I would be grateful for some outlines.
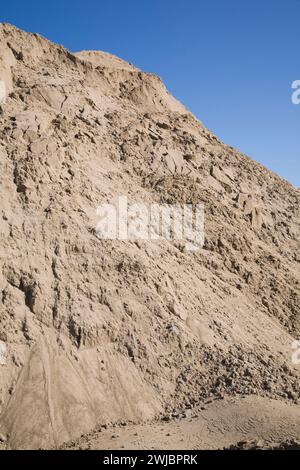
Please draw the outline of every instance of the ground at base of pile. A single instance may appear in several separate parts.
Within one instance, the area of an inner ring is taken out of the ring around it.
[[[300,434],[300,411],[297,406],[266,398],[251,396],[247,397],[227,398],[223,400],[213,401],[199,408],[192,410],[190,416],[179,420],[157,422],[138,425],[126,425],[111,427],[103,427],[63,446],[62,449],[77,450],[118,450],[155,449],[160,450],[183,449],[196,450],[221,449],[252,449],[295,448]],[[242,443],[246,444],[241,447]]]

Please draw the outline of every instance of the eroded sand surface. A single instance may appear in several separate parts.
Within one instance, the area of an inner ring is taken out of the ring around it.
[[[299,236],[300,192],[297,188],[217,138],[168,92],[161,79],[107,53],[90,51],[74,54],[36,34],[26,33],[10,25],[0,24],[0,80],[5,83],[5,101],[0,119],[0,425],[1,445],[15,449],[53,448],[75,439],[104,424],[140,422],[137,440],[126,429],[118,431],[125,441],[110,440],[109,432],[103,432],[93,441],[95,445],[214,447],[228,445],[241,438],[264,432],[268,438],[299,437],[298,408],[300,401],[300,365],[293,360],[292,343],[300,335],[299,296]],[[102,240],[96,234],[98,204],[115,202],[119,196],[126,196],[129,203],[182,204],[203,204],[205,212],[205,242],[202,250],[190,252],[185,240]],[[196,409],[209,399],[214,401],[194,420],[171,424],[142,425],[166,415],[184,415],[189,409]],[[258,411],[262,407],[266,410],[263,421]],[[243,395],[251,397],[248,402],[237,398]]]

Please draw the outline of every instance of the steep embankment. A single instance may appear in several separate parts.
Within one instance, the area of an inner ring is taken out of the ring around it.
[[[28,34],[8,25],[0,25],[0,79],[4,80],[9,92],[4,115],[0,117],[0,338],[7,351],[4,365],[0,365],[0,428],[10,447],[57,446],[103,423],[122,421],[143,421],[163,413],[192,407],[208,397],[220,398],[238,394],[266,396],[296,403],[299,399],[299,369],[291,363],[291,343],[299,334],[299,190],[255,162],[222,143],[169,94],[160,79],[108,54],[87,51],[75,55],[37,35]],[[114,200],[119,195],[126,195],[131,202],[205,203],[205,248],[195,253],[186,252],[182,242],[99,241],[95,232],[95,209],[101,202]]]

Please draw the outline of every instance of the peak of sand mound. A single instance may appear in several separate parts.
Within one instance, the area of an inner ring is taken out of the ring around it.
[[[106,52],[98,51],[81,51],[75,53],[75,56],[85,61],[92,63],[96,67],[103,67],[129,71],[136,72],[140,70],[127,62],[113,55]]]
[[[59,446],[102,424],[132,421],[138,423],[167,414],[177,413],[201,404],[203,400],[243,395],[255,395],[299,404],[299,366],[293,365],[291,344],[300,334],[299,305],[299,190],[265,168],[220,141],[168,92],[159,77],[144,73],[121,60],[103,52],[82,52],[75,55],[37,35],[26,33],[4,23],[0,27],[0,78],[5,84],[7,96],[0,124],[0,335],[2,357],[0,363],[0,432],[9,448],[30,448]],[[98,205],[115,199],[119,195],[126,195],[131,202],[182,203],[203,203],[205,207],[205,244],[202,250],[187,253],[181,243],[172,241],[144,242],[99,240],[95,232],[95,212]]]

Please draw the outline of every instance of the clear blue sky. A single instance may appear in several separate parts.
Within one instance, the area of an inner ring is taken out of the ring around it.
[[[131,62],[145,70],[159,74],[173,94],[185,104],[203,123],[227,143],[238,148],[300,187],[300,107],[291,103],[291,85],[294,80],[300,80],[300,0],[106,0],[65,0],[44,2],[40,0],[14,1],[6,2],[2,0],[0,12],[0,21],[12,23],[25,30],[39,33],[73,51],[85,49],[98,49],[111,52]]]

